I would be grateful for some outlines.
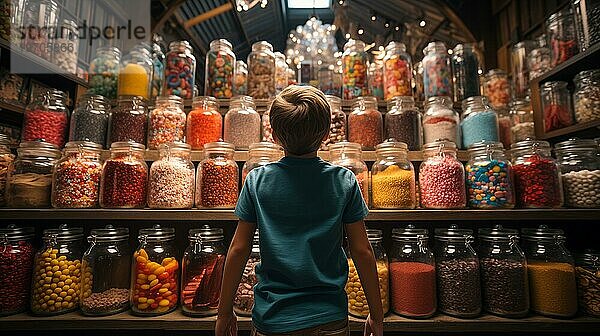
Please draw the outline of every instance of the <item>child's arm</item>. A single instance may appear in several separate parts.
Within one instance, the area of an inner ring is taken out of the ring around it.
[[[225,264],[218,309],[218,317],[215,331],[217,335],[229,335],[235,323],[233,308],[233,300],[241,279],[244,268],[251,252],[253,236],[256,229],[256,223],[252,223],[240,220],[228,251]]]

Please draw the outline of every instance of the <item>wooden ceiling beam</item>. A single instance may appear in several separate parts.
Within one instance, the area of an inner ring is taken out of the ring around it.
[[[201,14],[184,22],[184,27],[189,29],[190,28],[212,18],[221,14],[229,11],[233,9],[233,5],[230,1],[224,4],[211,10]]]
[[[163,4],[166,8],[165,12],[161,15],[159,19],[156,21],[152,27],[152,32],[155,33],[159,32],[167,21],[172,17],[175,12],[186,0],[174,0],[169,3],[165,4]]]

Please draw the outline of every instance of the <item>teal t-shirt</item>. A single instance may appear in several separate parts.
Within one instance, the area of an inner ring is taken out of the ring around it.
[[[355,176],[349,169],[329,164],[319,158],[305,159],[286,157],[277,162],[254,169],[247,176],[234,213],[244,221],[256,223],[259,231],[261,261],[256,270],[258,282],[254,289],[255,296],[253,314],[253,322],[258,330],[267,333],[285,333],[345,319],[347,315],[347,300],[345,289],[348,273],[347,258],[342,248],[343,234],[343,225],[359,221],[365,218],[368,212]]]

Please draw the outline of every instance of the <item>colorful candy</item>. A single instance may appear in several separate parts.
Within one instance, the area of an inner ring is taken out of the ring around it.
[[[62,148],[65,144],[68,121],[67,113],[66,112],[38,109],[25,111],[24,120],[22,132],[22,141],[34,141],[42,139],[59,147]]]
[[[450,155],[437,156],[437,155],[429,158],[421,164],[419,176],[420,196],[421,204],[424,208],[443,209],[461,208],[465,206],[466,202],[464,169],[461,163],[454,157]]]
[[[59,161],[55,167],[54,174],[52,201],[53,208],[93,208],[98,206],[99,192],[99,186],[101,174],[101,166],[98,153],[96,159],[80,155],[77,152],[69,154],[69,159]]]
[[[170,51],[166,54],[165,75],[165,79],[163,83],[163,95],[175,95],[185,99],[190,99],[193,97],[195,81],[196,60],[192,53],[192,48],[187,41],[175,41],[170,43]]]
[[[398,96],[412,96],[412,89],[411,85],[412,79],[412,64],[410,56],[406,52],[406,48],[404,44],[396,43],[390,43],[386,48],[387,55],[384,58],[384,74],[383,81],[385,100],[389,100]]]
[[[491,106],[495,109],[506,109],[510,101],[510,87],[507,75],[504,71],[498,69],[496,70],[490,70],[486,76],[485,81],[484,92],[487,97],[489,101]]]
[[[368,316],[369,312],[369,308],[365,294],[356,268],[353,259],[348,259],[349,272],[348,275],[348,280],[346,284],[346,291],[348,298],[348,311],[351,315],[364,318]],[[379,260],[376,262],[378,277],[380,294],[384,313],[385,312],[389,311],[389,271],[387,262]]]
[[[422,61],[424,72],[423,71],[424,93],[426,98],[437,96],[453,96],[452,83],[452,73],[450,57],[443,42],[431,42],[424,50],[425,56]]]
[[[108,99],[117,99],[118,76],[120,68],[120,62],[121,52],[116,48],[98,48],[96,58],[90,63],[89,76],[89,82],[90,86],[89,91],[90,94],[102,95]]]
[[[367,57],[362,53],[355,53],[353,54],[345,55],[342,60],[343,64],[343,95],[344,99],[353,99],[367,94],[368,90],[367,81]]]
[[[369,69],[368,76],[369,90],[371,95],[379,99],[384,99],[383,78],[383,65],[376,63],[371,63]]]
[[[166,313],[176,308],[178,298],[178,282],[179,264],[175,258],[168,257],[163,259],[160,263],[151,260],[147,252],[142,248],[134,253],[134,281],[132,291],[131,303],[133,312],[139,314],[151,314],[153,315]]]
[[[233,86],[233,95],[247,95],[247,87],[248,67],[244,61],[238,60],[235,65],[234,77]]]
[[[129,156],[126,151],[124,154],[112,158],[106,161],[103,166],[101,184],[100,205],[104,208],[143,208],[146,204],[146,197],[148,178],[148,171],[142,157]]]
[[[248,70],[247,87],[248,95],[255,99],[268,99],[275,96],[276,90],[275,86],[276,72],[276,60],[273,51],[272,45],[265,41],[253,43],[252,50],[248,57]]]
[[[210,43],[210,51],[206,54],[205,87],[205,96],[212,96],[216,98],[231,98],[233,94],[233,85],[234,67],[236,62],[235,55],[232,50],[232,46],[230,42],[223,39],[215,40]]]
[[[467,164],[465,168],[467,174],[466,178],[466,182],[468,193],[468,202],[470,207],[475,208],[510,208],[514,207],[514,197],[512,189],[511,172],[510,164],[505,161],[497,160],[493,159],[488,161],[478,161],[471,164]]]
[[[161,144],[177,142],[184,142],[186,122],[186,115],[182,108],[183,103],[180,97],[175,96],[169,97],[159,97],[156,102],[156,108],[150,112],[149,118],[148,139],[148,149],[157,149]]]

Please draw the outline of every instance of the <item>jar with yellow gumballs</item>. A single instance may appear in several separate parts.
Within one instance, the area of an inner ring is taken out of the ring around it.
[[[123,58],[118,77],[118,81],[117,96],[140,96],[145,99],[149,99],[152,89],[153,65],[150,53],[143,50],[136,50],[134,49]]]
[[[376,147],[377,160],[373,163],[371,178],[371,194],[372,206],[376,209],[413,209],[416,205],[416,187],[414,166],[408,159],[408,147],[406,143],[393,141],[389,141],[381,144]]]

